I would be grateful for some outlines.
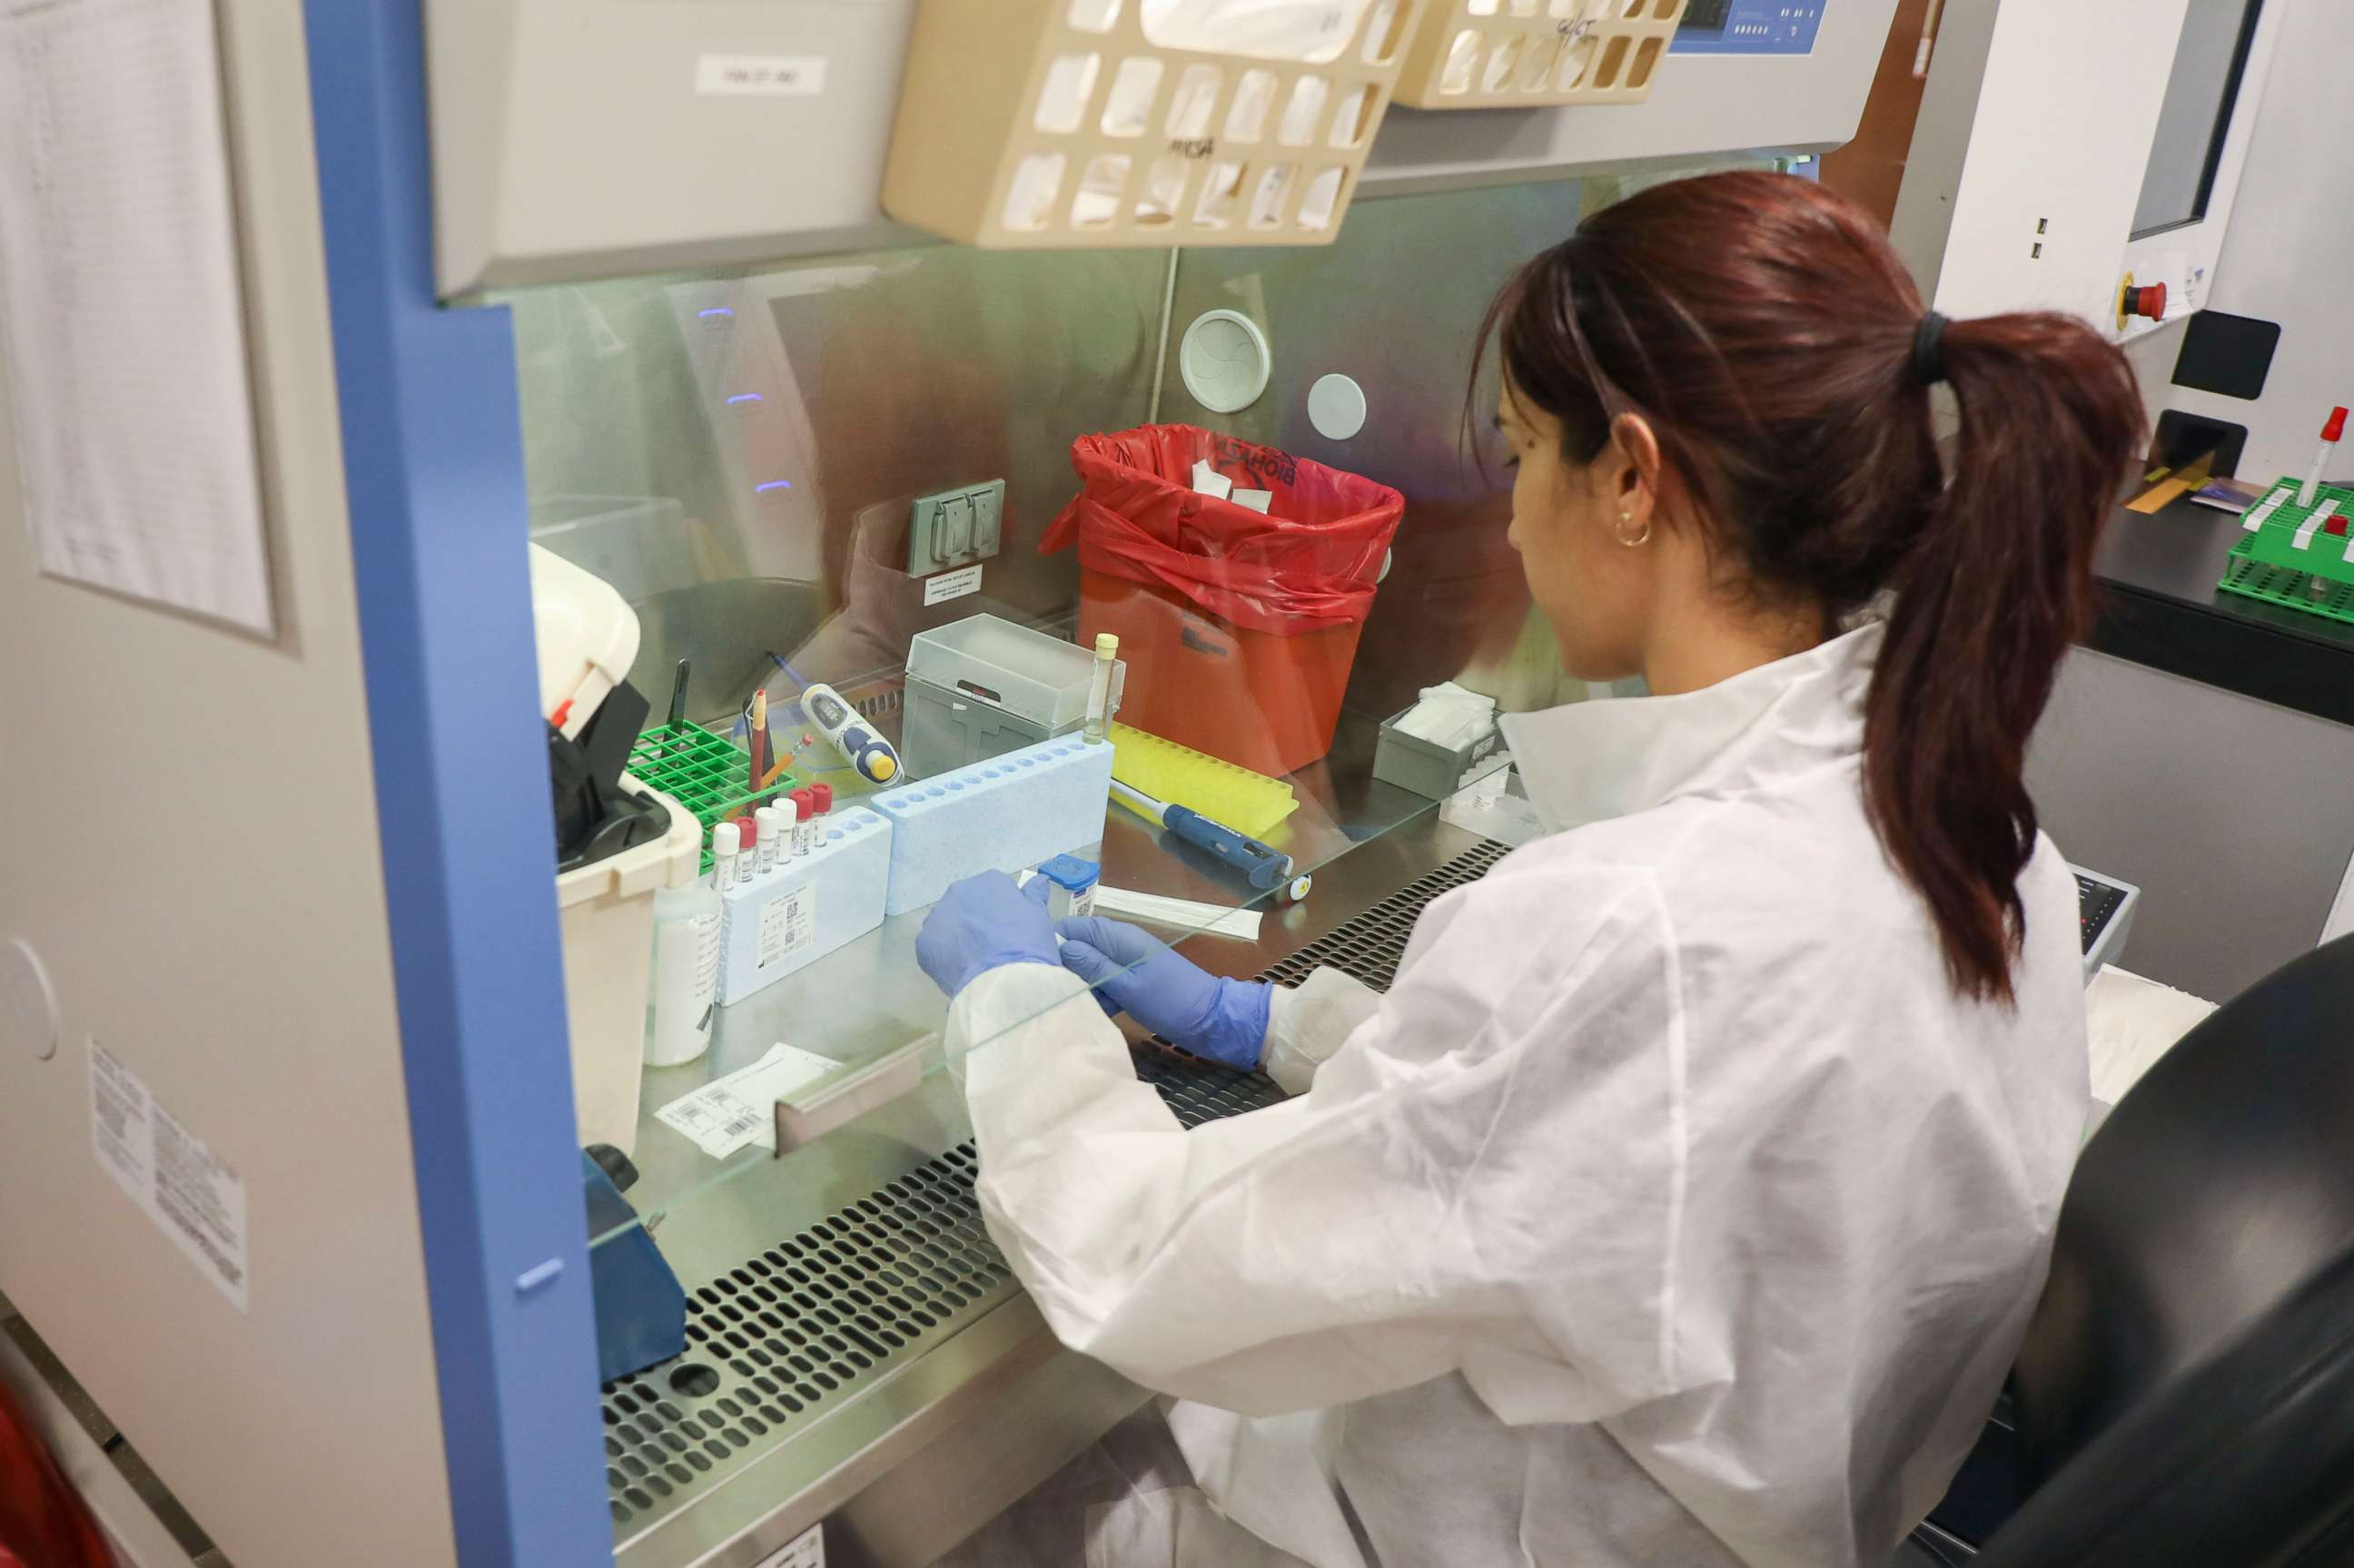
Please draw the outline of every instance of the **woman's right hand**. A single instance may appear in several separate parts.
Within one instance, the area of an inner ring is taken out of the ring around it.
[[[1272,988],[1267,984],[1214,977],[1173,951],[1157,937],[1131,924],[1097,916],[1073,916],[1056,922],[1063,964],[1094,989],[1108,1012],[1126,1012],[1140,1023],[1187,1052],[1246,1071],[1259,1068],[1265,1050]]]

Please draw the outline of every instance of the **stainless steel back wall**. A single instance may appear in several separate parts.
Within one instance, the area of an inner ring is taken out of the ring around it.
[[[811,679],[840,680],[902,662],[914,632],[986,608],[1026,619],[1062,613],[1075,600],[1075,568],[1034,554],[1038,535],[1076,487],[1066,457],[1074,435],[1139,423],[1145,416],[1170,258],[1166,252],[999,253],[924,245],[750,273],[643,279],[522,290],[498,298],[514,310],[534,538],[611,580],[640,609],[645,636],[635,674],[659,709],[675,658],[695,659],[690,712],[703,718],[733,709],[778,651]],[[980,595],[928,607],[906,558],[909,502],[920,494],[1002,478],[1008,482],[1003,552],[986,565]]]
[[[1150,411],[1170,252],[1002,253],[927,245],[743,272],[532,288],[496,297],[514,311],[535,538],[613,581],[639,607],[645,632],[636,678],[659,708],[677,657],[695,660],[694,715],[730,712],[781,652],[808,678],[837,681],[900,666],[915,632],[984,609],[1032,620],[1067,614],[1076,603],[1075,559],[1035,555],[1041,532],[1076,489],[1067,453],[1075,435],[1140,424]],[[1520,709],[1584,694],[1559,674],[1551,635],[1532,614],[1510,543],[1507,475],[1471,461],[1461,441],[1466,377],[1483,309],[1511,269],[1638,182],[1592,175],[1584,180],[1365,201],[1330,249],[1186,251],[1178,257],[1158,417],[1236,434],[1383,481],[1406,495],[1406,522],[1360,651],[1349,706],[1378,717],[1407,704],[1417,687],[1456,676]],[[908,503],[917,495],[998,478],[1008,481],[1005,542],[977,596],[928,607],[906,560]],[[1185,392],[1177,340],[1201,312],[1225,306],[1253,317],[1271,339],[1274,374],[1266,395],[1237,415],[1211,415]],[[1320,438],[1305,417],[1309,386],[1331,370],[1351,375],[1367,393],[1370,422],[1346,442]],[[1472,412],[1483,436],[1494,401],[1492,365]]]
[[[1510,473],[1498,467],[1484,474],[1461,440],[1466,388],[1477,328],[1494,292],[1517,264],[1570,234],[1581,214],[1581,181],[1365,201],[1352,208],[1339,242],[1325,249],[1185,250],[1180,263],[1160,418],[1233,434],[1380,481],[1406,496],[1406,516],[1359,651],[1347,705],[1377,717],[1410,704],[1416,689],[1456,674],[1519,709],[1563,700],[1551,638],[1532,617],[1516,556],[1507,541]],[[1268,336],[1273,374],[1265,395],[1231,416],[1209,412],[1186,391],[1177,356],[1184,328],[1204,312],[1223,307],[1252,318]],[[1357,380],[1368,402],[1367,424],[1353,439],[1335,442],[1317,434],[1307,415],[1308,390],[1321,375],[1337,372]],[[1485,435],[1493,411],[1493,367],[1473,409],[1475,429]]]
[[[1478,327],[1497,289],[1520,263],[1569,236],[1581,217],[1650,185],[1719,167],[1766,166],[1756,160],[1722,160],[1710,164],[1363,202],[1352,207],[1339,242],[1326,249],[1184,250],[1180,261],[1160,417],[1230,433],[1375,479],[1402,492],[1408,503],[1392,564],[1361,643],[1346,706],[1382,718],[1412,703],[1418,688],[1452,676],[1520,711],[1584,697],[1586,687],[1562,675],[1553,637],[1532,609],[1508,529],[1510,473],[1496,464],[1490,431],[1497,388],[1492,355],[1471,408],[1472,433],[1491,447],[1486,471],[1465,449],[1465,394]],[[1185,327],[1204,312],[1221,307],[1252,317],[1269,337],[1273,373],[1266,394],[1232,416],[1208,412],[1184,388],[1177,349]],[[1368,422],[1356,437],[1337,442],[1319,435],[1307,416],[1310,387],[1333,371],[1353,377],[1367,397]]]

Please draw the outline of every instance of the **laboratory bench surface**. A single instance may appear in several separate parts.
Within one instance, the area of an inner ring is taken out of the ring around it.
[[[1060,1346],[988,1242],[970,1194],[970,1129],[953,1078],[932,1058],[918,1088],[779,1159],[749,1150],[719,1167],[653,1118],[657,1108],[785,1040],[860,1066],[938,1028],[941,1001],[913,962],[916,911],[726,1012],[706,1061],[646,1074],[637,1160],[645,1175],[631,1199],[657,1218],[652,1234],[688,1288],[695,1335],[685,1357],[605,1391],[618,1562],[631,1568],[759,1563],[822,1520],[829,1563],[925,1564],[1057,1469],[1148,1397],[1143,1390]],[[1180,945],[1204,967],[1236,975],[1267,971],[1348,927],[1352,951],[1368,913],[1436,870],[1494,850],[1488,840],[1441,821],[1437,803],[1371,779],[1374,723],[1346,715],[1331,758],[1292,778],[1302,801],[1284,847],[1317,873],[1312,895],[1290,908],[1266,905],[1257,943],[1200,935]],[[1106,883],[1135,890],[1232,905],[1236,894],[1214,871],[1162,847],[1144,822],[1115,808],[1102,844]],[[1145,1070],[1188,1124],[1274,1094],[1262,1080],[1156,1062],[1146,1047]],[[1395,947],[1402,921],[1379,922]]]
[[[700,1201],[700,1194],[769,1160],[768,1150],[749,1148],[722,1161],[710,1159],[691,1140],[657,1118],[660,1109],[716,1078],[756,1064],[773,1045],[785,1043],[843,1064],[840,1071],[807,1091],[814,1106],[835,1086],[916,1045],[928,1072],[942,1065],[934,1035],[941,1028],[946,1003],[916,961],[915,946],[927,909],[894,916],[817,962],[719,1011],[710,1051],[693,1063],[643,1073],[637,1140],[631,1155],[640,1177],[627,1196],[641,1213],[656,1214]],[[1332,897],[1322,878],[1354,851],[1438,810],[1438,802],[1372,778],[1378,722],[1344,713],[1329,756],[1288,777],[1300,805],[1268,838],[1318,880],[1318,891],[1302,906],[1281,907],[1263,894],[1252,906],[1263,918],[1258,945],[1202,936],[1187,943],[1188,955],[1206,966],[1247,975],[1284,956],[1297,934],[1320,932]],[[1214,863],[1118,805],[1108,810],[1101,846],[1102,883],[1108,887],[1225,906],[1240,904],[1243,890]]]
[[[2087,645],[2122,659],[2341,724],[2354,725],[2354,626],[2222,591],[2217,586],[2242,528],[2234,514],[2179,499],[2147,515],[2117,507],[2095,555],[2094,572],[2101,589],[2100,611]]]

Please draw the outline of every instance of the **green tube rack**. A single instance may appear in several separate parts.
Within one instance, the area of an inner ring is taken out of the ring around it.
[[[789,768],[769,789],[750,789],[748,753],[728,739],[691,722],[644,731],[631,748],[626,770],[640,780],[671,796],[693,813],[704,831],[703,869],[711,868],[708,831],[719,822],[767,803],[806,782]]]
[[[2219,589],[2342,623],[2354,623],[2354,540],[2349,540],[2346,519],[2354,518],[2354,490],[2336,485],[2321,486],[2310,509],[2296,500],[2301,482],[2285,477],[2243,514],[2243,532],[2232,547]],[[2244,527],[2250,517],[2256,518],[2256,528]]]

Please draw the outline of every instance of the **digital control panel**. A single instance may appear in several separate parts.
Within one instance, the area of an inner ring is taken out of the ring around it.
[[[1672,43],[1672,52],[1691,54],[1805,55],[1812,52],[1827,0],[1691,0]]]

